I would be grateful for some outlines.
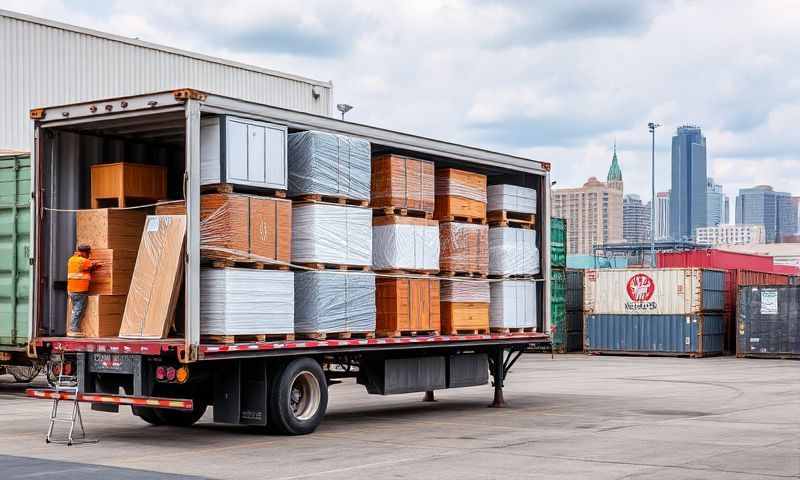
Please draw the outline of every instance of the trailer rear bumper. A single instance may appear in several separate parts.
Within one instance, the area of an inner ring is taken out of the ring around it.
[[[135,407],[142,407],[188,411],[193,410],[194,406],[192,399],[172,399],[156,397],[133,396],[109,394],[98,394],[78,393],[78,401],[97,404],[120,405],[127,405]],[[57,392],[52,389],[31,389],[25,391],[26,395],[33,398],[46,399],[74,400],[75,395],[62,392]]]

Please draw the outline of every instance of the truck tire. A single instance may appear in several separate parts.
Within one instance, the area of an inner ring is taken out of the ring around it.
[[[41,365],[33,363],[35,364],[22,366],[18,365],[12,365],[6,366],[7,373],[11,374],[17,383],[29,383],[36,378],[41,370]]]
[[[164,425],[165,422],[157,415],[156,409],[147,407],[140,407],[132,406],[133,414],[140,418],[144,421],[152,425],[157,426]]]
[[[327,384],[324,373],[318,362],[311,358],[299,358],[290,362],[281,370],[277,370],[271,381],[268,410],[269,416],[269,429],[275,432],[290,435],[300,435],[312,433],[319,425],[326,411],[328,400]]]
[[[208,403],[204,398],[197,397],[193,399],[193,411],[186,411],[166,409],[155,409],[155,414],[161,421],[163,425],[182,427],[188,427],[199,421],[207,409]]]

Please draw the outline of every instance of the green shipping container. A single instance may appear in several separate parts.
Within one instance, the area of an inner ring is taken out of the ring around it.
[[[566,268],[567,260],[567,253],[566,248],[567,244],[566,237],[566,220],[562,218],[551,217],[551,264],[552,268]]]
[[[29,264],[30,224],[30,194],[31,188],[30,155],[14,155],[12,156],[0,156],[0,350],[23,346],[27,343],[28,330]]]
[[[551,271],[551,330],[553,346],[556,350],[565,351],[567,340],[567,335],[566,292],[566,274],[564,270],[553,268]]]

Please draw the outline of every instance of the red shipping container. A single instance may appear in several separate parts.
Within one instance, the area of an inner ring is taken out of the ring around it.
[[[742,269],[769,272],[773,271],[773,258],[768,256],[725,251],[713,249],[678,252],[661,252],[657,254],[657,267],[662,268],[683,268],[692,267],[722,269]]]
[[[794,266],[788,265],[779,265],[775,264],[772,271],[775,273],[783,274],[787,275],[800,276],[800,268]]]

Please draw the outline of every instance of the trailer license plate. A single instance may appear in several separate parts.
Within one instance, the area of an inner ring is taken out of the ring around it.
[[[107,354],[99,353],[94,353],[92,356],[92,361],[90,366],[91,372],[104,373],[113,373],[132,374],[134,371],[134,367],[136,356],[128,355]]]

